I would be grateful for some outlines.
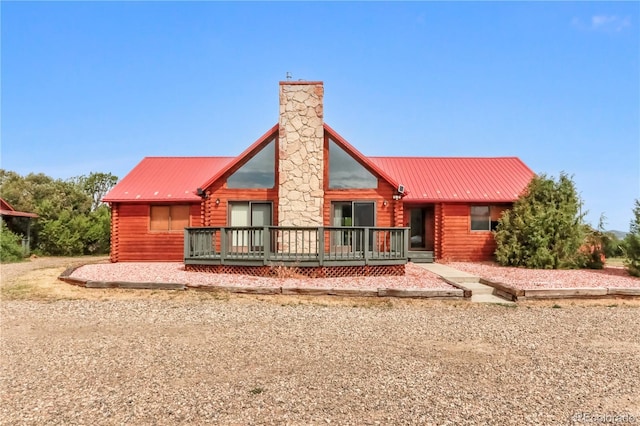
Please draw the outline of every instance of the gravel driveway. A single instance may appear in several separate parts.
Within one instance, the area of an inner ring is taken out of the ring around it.
[[[183,292],[168,300],[140,299],[111,300],[5,301],[1,303],[0,370],[1,389],[0,424],[331,424],[570,424],[574,421],[617,415],[640,422],[640,308],[621,301],[584,305],[540,303],[510,307],[447,302],[393,300],[377,301],[320,297],[311,299],[283,297],[188,295]]]

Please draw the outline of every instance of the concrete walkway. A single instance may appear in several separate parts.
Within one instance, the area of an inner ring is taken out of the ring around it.
[[[487,285],[480,283],[480,277],[474,275],[463,271],[458,270],[442,264],[434,263],[417,263],[417,265],[434,273],[447,280],[455,283],[460,287],[471,292],[471,301],[478,303],[488,303],[515,304],[515,302],[505,299],[494,294],[495,289]]]

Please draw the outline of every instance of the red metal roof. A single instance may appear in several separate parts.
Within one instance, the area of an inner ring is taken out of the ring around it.
[[[479,202],[514,202],[527,186],[534,174],[518,157],[497,157],[493,158],[471,157],[365,157],[325,123],[324,129],[336,143],[349,152],[361,163],[394,186],[403,185],[405,189],[404,202],[438,202],[442,201]],[[200,201],[196,188],[206,188],[254,155],[277,134],[279,125],[275,125],[237,157],[146,157],[102,199],[107,202],[136,201],[144,202],[155,201]]]
[[[19,217],[38,218],[38,214],[32,213],[17,211],[7,202],[4,199],[0,198],[0,216],[10,216]]]
[[[201,199],[196,192],[197,188],[204,182],[232,161],[234,157],[146,157],[113,188],[102,200],[106,202],[137,201],[143,202],[156,201],[197,201]]]
[[[376,164],[408,189],[408,194],[404,198],[404,202],[428,202],[449,201],[472,202],[514,202],[527,186],[534,174],[518,157],[479,158],[475,157],[369,157],[370,161]]]

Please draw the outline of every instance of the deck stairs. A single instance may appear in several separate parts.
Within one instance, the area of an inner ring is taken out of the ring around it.
[[[415,263],[434,263],[434,251],[417,250],[411,251],[410,249],[408,252],[408,261]]]

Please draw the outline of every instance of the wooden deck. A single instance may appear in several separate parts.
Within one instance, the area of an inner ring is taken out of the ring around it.
[[[354,227],[210,227],[186,228],[184,239],[184,265],[233,265],[254,266],[277,265],[303,267],[343,266],[384,265],[397,265],[406,264],[408,260],[408,228]]]

